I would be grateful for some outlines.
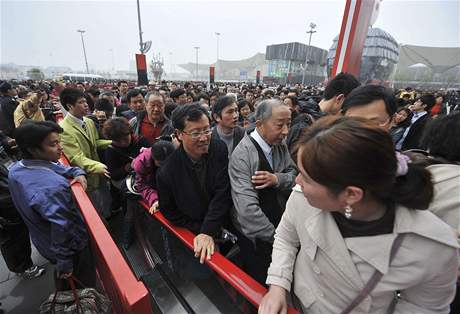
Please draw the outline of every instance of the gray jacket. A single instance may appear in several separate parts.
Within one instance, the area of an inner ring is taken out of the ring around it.
[[[251,181],[251,178],[258,169],[259,165],[259,156],[256,148],[246,133],[242,140],[234,150],[231,156],[229,164],[229,174],[231,186],[231,190],[234,207],[232,211],[232,219],[235,227],[247,237],[253,241],[257,238],[268,242],[272,242],[276,227],[268,219],[259,206],[258,193]],[[295,184],[295,178],[298,172],[296,167],[290,156],[288,149],[285,143],[273,147],[273,156],[274,172],[278,179],[278,184],[275,188],[279,191],[277,197],[281,205],[285,203],[285,197],[281,196],[281,192],[290,191]]]

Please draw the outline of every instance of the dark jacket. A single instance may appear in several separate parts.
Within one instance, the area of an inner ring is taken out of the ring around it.
[[[14,112],[18,104],[16,100],[12,97],[8,96],[0,96],[0,130],[4,132],[5,135],[12,137],[12,133],[15,128],[14,121]]]
[[[182,146],[175,151],[165,162],[160,169],[157,178],[158,197],[160,210],[168,220],[175,225],[189,229],[196,234],[203,233],[212,236],[216,236],[228,218],[229,212],[232,206],[231,192],[228,174],[228,155],[226,145],[221,141],[211,140],[208,154],[204,157],[206,166],[205,189],[201,189],[198,177],[193,169],[193,164]]]
[[[237,126],[236,126],[234,130],[232,152],[228,152],[230,156],[231,154],[236,147],[244,136],[246,131],[245,130],[243,127]],[[221,140],[220,139],[219,135],[217,131],[217,126],[212,129],[212,138],[217,140]]]
[[[295,145],[297,141],[301,135],[304,129],[311,125],[313,122],[309,114],[303,113],[297,113],[296,115],[292,117],[292,123],[286,139],[286,143],[290,152],[292,153],[295,149]]]
[[[150,147],[151,145],[143,138],[142,134],[140,134],[142,122],[146,115],[146,111],[140,111],[135,117],[130,120],[130,124],[133,130],[134,134],[138,136],[139,144],[140,146],[145,147]],[[175,130],[172,124],[171,120],[170,120],[165,116],[164,115],[165,122],[161,130],[161,132],[160,136],[170,135],[174,133]]]
[[[126,164],[131,163],[134,158],[139,154],[139,148],[136,142],[132,141],[130,145],[125,148],[115,147],[112,145],[108,146],[105,152],[105,162],[108,168],[112,180],[121,180],[125,178],[130,172],[125,169]]]
[[[391,128],[390,131],[389,131],[394,143],[396,143],[395,144],[399,142],[404,134],[404,133],[407,128],[408,127],[395,126]]]
[[[420,141],[423,134],[424,129],[427,124],[431,119],[429,113],[428,113],[416,120],[411,126],[409,131],[402,144],[401,150],[403,151],[411,149],[423,149],[420,144]]]

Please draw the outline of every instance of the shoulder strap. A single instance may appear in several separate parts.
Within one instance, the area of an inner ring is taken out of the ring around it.
[[[376,270],[364,287],[355,299],[348,305],[346,309],[341,312],[341,314],[346,314],[351,313],[353,309],[363,301],[372,291],[375,287],[380,281],[383,276],[383,274],[377,270]],[[390,254],[390,264],[395,256],[397,252],[401,246],[405,234],[398,234],[393,243]]]

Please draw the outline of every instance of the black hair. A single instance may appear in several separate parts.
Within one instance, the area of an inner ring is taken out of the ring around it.
[[[80,98],[85,98],[85,97],[84,93],[80,90],[76,88],[64,88],[60,94],[60,101],[63,107],[67,110],[69,110],[69,105],[71,106],[75,106],[77,102]]]
[[[90,95],[88,93],[84,93],[85,98],[89,108],[91,112],[94,111],[94,107],[95,103],[94,102]]]
[[[114,111],[114,107],[111,102],[107,99],[106,98],[102,98],[97,100],[94,106],[94,109],[106,112],[112,112]]]
[[[221,117],[222,112],[226,107],[232,105],[234,102],[235,104],[235,98],[232,96],[221,96],[223,97],[219,97],[216,102],[212,109],[213,118],[215,114],[216,115],[219,117]]]
[[[124,83],[128,84],[128,82],[124,80],[120,80],[119,82],[118,80],[117,86],[120,87],[122,83]]]
[[[22,99],[26,98],[27,94],[32,91],[29,89],[24,89],[19,91],[18,92],[18,98]]]
[[[208,101],[210,100],[210,98],[206,93],[203,93],[199,94],[196,98],[199,100],[204,99]]]
[[[63,129],[59,125],[54,122],[50,121],[31,121],[29,120],[22,124],[14,130],[14,137],[18,146],[22,153],[24,158],[33,158],[33,154],[29,151],[32,149],[40,149],[41,151],[43,141],[49,134],[54,132],[59,134],[63,132]]]
[[[95,97],[99,97],[101,93],[100,90],[94,87],[91,88],[86,91],[86,92],[92,96]]]
[[[425,129],[421,141],[421,146],[427,149],[432,156],[441,157],[453,162],[460,162],[460,112],[456,112],[445,116],[438,117],[430,122]]]
[[[169,118],[170,120],[171,118],[172,112],[176,109],[177,105],[174,103],[170,103],[172,102],[168,103],[165,106],[164,112],[165,116]]]
[[[335,96],[342,94],[346,97],[352,90],[360,86],[360,82],[352,75],[348,73],[342,73],[337,74],[333,79],[329,81],[326,87],[323,95],[325,100],[329,100]]]
[[[105,90],[105,91],[102,92],[99,96],[100,98],[105,97],[115,97],[114,93],[110,91]]]
[[[170,93],[170,97],[174,100],[180,96],[187,93],[186,92],[184,89],[180,88],[179,88],[175,90]]]
[[[142,95],[144,97],[141,90],[139,89],[132,89],[128,91],[126,97],[127,103],[130,104],[131,100],[133,97],[137,97],[138,95]]]
[[[369,104],[374,101],[379,100],[383,100],[385,104],[385,108],[388,115],[391,117],[395,114],[397,106],[396,98],[390,90],[382,86],[370,85],[365,85],[367,86],[362,86],[355,89],[346,97],[342,105],[342,113],[345,114],[347,110],[353,107],[364,106]]]
[[[406,112],[407,116],[407,118],[403,121],[398,124],[397,127],[402,127],[406,128],[410,126],[411,125],[411,121],[413,114],[411,110],[405,107],[401,107],[403,108],[398,108],[397,112],[404,111]]]
[[[295,96],[287,96],[286,99],[290,99],[294,107],[296,107],[300,105],[299,102],[298,98]]]
[[[436,103],[436,99],[433,94],[426,94],[424,95],[423,95],[419,98],[424,105],[426,105],[425,110],[425,111],[430,112],[432,108],[435,104]]]
[[[197,99],[193,92],[188,92],[186,93],[187,97],[190,97],[194,100],[192,101],[197,101],[200,99]]]
[[[102,132],[107,139],[114,140],[116,141],[119,140],[125,136],[131,134],[131,128],[129,123],[127,119],[123,117],[117,117],[107,120],[103,125]]]
[[[5,94],[10,90],[13,89],[13,86],[8,82],[5,81],[0,84],[0,93]]]
[[[157,161],[161,163],[165,161],[175,150],[175,147],[173,143],[169,141],[163,140],[159,140],[155,142],[154,142],[151,147],[151,159]]]
[[[250,108],[250,103],[246,100],[244,99],[242,99],[238,101],[238,109],[239,111],[246,106],[249,106]]]
[[[206,109],[203,108],[200,104],[196,103],[191,103],[193,104],[189,104],[178,106],[172,113],[171,119],[174,128],[180,131],[184,131],[186,121],[196,122],[196,121],[200,120],[203,115],[207,117],[210,122],[211,122],[210,118]]]

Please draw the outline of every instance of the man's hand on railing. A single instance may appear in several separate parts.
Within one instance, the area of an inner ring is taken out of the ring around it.
[[[79,183],[82,185],[83,190],[85,190],[86,192],[87,186],[87,181],[85,176],[83,175],[81,175],[76,177],[70,182],[70,186],[71,185],[78,182]]]
[[[211,236],[204,234],[198,234],[194,239],[194,247],[195,257],[199,257],[200,259],[200,263],[203,264],[205,260],[206,259],[210,260],[212,255],[214,254],[215,248],[215,244],[213,239]]]
[[[286,297],[286,290],[283,288],[275,285],[271,285],[267,293],[262,300],[259,306],[258,313],[261,314],[286,314],[288,309]]]

